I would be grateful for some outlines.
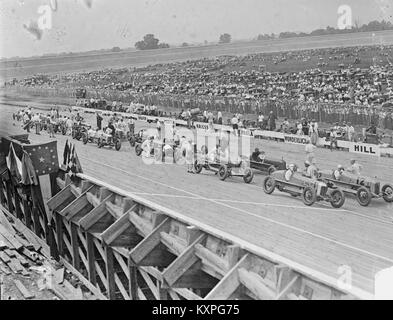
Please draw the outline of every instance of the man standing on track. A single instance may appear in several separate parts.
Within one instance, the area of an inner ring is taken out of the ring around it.
[[[97,110],[96,123],[97,121],[97,126],[98,130],[101,130],[102,128],[102,123],[103,117],[101,116],[101,112],[98,112]]]

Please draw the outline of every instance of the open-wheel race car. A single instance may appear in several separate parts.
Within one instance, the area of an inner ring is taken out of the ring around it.
[[[203,151],[202,154],[197,155],[197,158],[194,163],[194,170],[198,175],[203,169],[214,172],[218,176],[220,180],[224,181],[227,177],[238,176],[242,177],[245,183],[249,184],[253,180],[254,174],[252,170],[244,159],[240,159],[235,162],[227,161],[223,161],[217,157],[213,159],[207,155],[207,148],[206,151]]]
[[[82,136],[82,140],[83,144],[87,144],[88,142],[93,143],[98,143],[98,140],[101,136],[102,132],[91,129],[87,130],[88,131],[83,132]]]
[[[265,178],[263,182],[263,188],[265,193],[269,194],[273,193],[276,188],[280,191],[288,193],[292,196],[295,197],[301,196],[302,200],[305,205],[310,206],[319,201],[329,201],[333,208],[338,208],[342,207],[345,201],[345,195],[339,188],[334,186],[330,188],[326,183],[304,176],[300,173],[295,172],[288,182],[285,178],[286,170],[278,170],[280,171],[275,171]]]
[[[82,123],[74,123],[73,127],[72,125],[72,130],[71,134],[72,138],[77,140],[79,141],[88,130],[90,126],[88,124]]]
[[[253,169],[264,172],[268,173],[269,175],[275,171],[278,170],[285,170],[287,166],[286,162],[282,159],[283,160],[273,159],[269,159],[265,157],[256,161],[252,159],[250,159],[250,167]]]
[[[345,193],[351,194],[356,196],[358,203],[362,206],[368,206],[373,198],[380,198],[382,197],[385,201],[390,203],[393,202],[393,186],[389,184],[384,184],[381,189],[381,183],[375,178],[360,176],[344,171],[341,175],[339,179],[336,179],[334,175],[334,170],[320,170],[318,173],[318,180],[329,183],[341,188]]]
[[[111,134],[102,133],[97,139],[97,144],[98,148],[101,148],[105,146],[109,146],[110,148],[114,147],[116,151],[119,151],[121,148],[121,142],[117,135],[116,134],[112,136]]]

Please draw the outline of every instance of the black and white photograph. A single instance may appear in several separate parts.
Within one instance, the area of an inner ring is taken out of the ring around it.
[[[142,318],[237,317],[247,313],[243,300],[393,300],[393,0],[0,0],[0,302],[10,300],[99,300],[146,300]]]

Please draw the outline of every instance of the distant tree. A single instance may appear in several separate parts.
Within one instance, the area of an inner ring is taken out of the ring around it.
[[[204,45],[207,45],[208,43],[208,41],[206,40],[204,40]]]
[[[169,44],[165,43],[160,43],[159,45],[158,43],[158,48],[162,49],[163,48],[169,48],[170,47]]]
[[[110,50],[113,52],[120,52],[121,51],[120,47],[114,47]]]
[[[155,38],[153,34],[146,34],[143,39],[143,40],[136,42],[135,45],[136,49],[141,50],[146,50],[162,48],[167,48],[170,46],[167,44],[163,43],[159,45],[159,39]]]
[[[221,34],[219,39],[219,43],[230,43],[231,41],[231,35],[227,33],[223,33],[225,34]]]
[[[260,34],[257,36],[257,40],[261,41],[262,40],[268,40],[272,39],[270,35],[266,34]]]
[[[186,42],[183,42],[182,45],[182,47],[187,47],[190,45]]]

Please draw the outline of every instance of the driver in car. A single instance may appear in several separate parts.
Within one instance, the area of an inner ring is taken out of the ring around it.
[[[334,178],[337,180],[340,180],[342,175],[344,171],[345,170],[343,166],[339,164],[336,170],[335,170],[333,174],[334,174]]]
[[[265,153],[264,151],[260,151],[259,148],[255,148],[255,149],[251,156],[251,160],[257,162],[264,162],[265,157]]]
[[[288,167],[288,169],[285,173],[285,179],[286,181],[290,181],[293,175],[297,170],[297,169],[296,165],[292,164],[291,163]]]

